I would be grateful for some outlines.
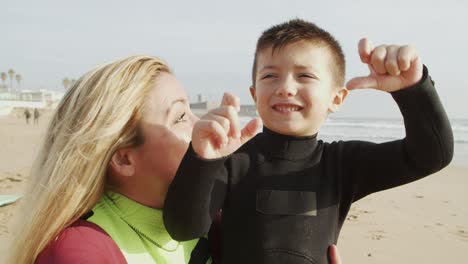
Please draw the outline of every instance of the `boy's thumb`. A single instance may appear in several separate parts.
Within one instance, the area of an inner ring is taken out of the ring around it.
[[[346,88],[349,90],[357,89],[370,88],[377,88],[378,84],[376,79],[372,77],[368,76],[362,76],[360,77],[356,77],[350,80],[346,83]]]
[[[258,117],[256,118],[251,120],[241,131],[241,135],[240,140],[242,145],[243,144],[249,140],[254,136],[256,135],[258,130],[262,127],[262,122],[260,118]]]

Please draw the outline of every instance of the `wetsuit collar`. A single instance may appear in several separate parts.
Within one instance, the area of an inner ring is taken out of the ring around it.
[[[297,160],[304,159],[309,157],[313,154],[316,149],[318,144],[317,139],[317,134],[310,136],[292,136],[280,134],[269,129],[263,126],[263,131],[260,142],[265,155],[289,160]]]

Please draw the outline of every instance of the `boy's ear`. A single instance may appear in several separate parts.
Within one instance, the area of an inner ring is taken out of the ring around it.
[[[256,91],[254,86],[251,86],[249,90],[250,90],[250,95],[251,93],[252,98],[256,104],[256,98],[257,100],[256,95]]]
[[[119,176],[124,177],[130,177],[134,175],[135,173],[135,164],[131,150],[128,148],[124,148],[116,151],[112,156],[109,163],[109,167]]]
[[[340,108],[342,104],[347,96],[349,91],[344,87],[340,88],[339,89],[339,90],[335,92],[335,94],[328,109],[330,113],[332,113],[337,112]]]

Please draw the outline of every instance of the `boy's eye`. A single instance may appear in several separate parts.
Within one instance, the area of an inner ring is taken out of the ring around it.
[[[302,78],[309,78],[316,79],[316,77],[314,75],[305,73],[306,74],[299,74],[299,77]]]
[[[275,77],[275,75],[273,74],[266,74],[264,75],[263,75],[261,79],[267,79]]]
[[[177,123],[178,123],[186,121],[186,113],[184,112],[183,114],[179,116],[179,118],[174,122]]]

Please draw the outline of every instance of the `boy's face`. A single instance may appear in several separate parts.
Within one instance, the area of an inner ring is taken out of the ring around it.
[[[258,52],[256,74],[255,87],[251,87],[251,93],[264,124],[269,129],[285,135],[302,136],[313,135],[317,132],[329,113],[337,110],[347,94],[347,89],[335,86],[330,66],[332,60],[328,48],[305,42],[295,42],[273,52],[271,48]]]

